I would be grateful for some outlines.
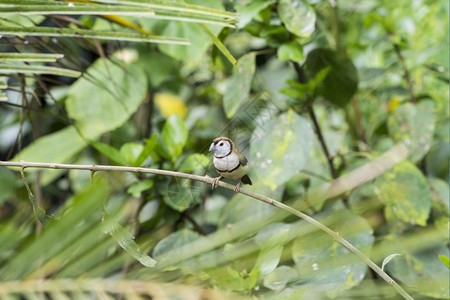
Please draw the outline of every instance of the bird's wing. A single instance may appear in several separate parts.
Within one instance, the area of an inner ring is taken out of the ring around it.
[[[238,155],[240,164],[243,166],[246,166],[248,162],[248,161],[244,154],[236,147],[235,146],[235,150]]]

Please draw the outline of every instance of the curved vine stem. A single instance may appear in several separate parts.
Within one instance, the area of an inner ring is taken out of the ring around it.
[[[369,258],[349,242],[331,229],[309,216],[301,212],[294,208],[268,197],[241,188],[240,193],[274,206],[294,215],[323,231],[350,251],[365,263],[385,281],[390,285],[405,299],[413,299],[401,286]],[[64,164],[29,162],[22,161],[18,162],[10,162],[0,161],[0,166],[10,167],[31,168],[61,169],[74,170],[87,170],[92,172],[103,171],[115,171],[124,172],[145,173],[182,178],[198,181],[208,184],[212,184],[213,178],[206,176],[201,176],[179,172],[148,168],[118,166],[98,165],[84,165]],[[379,157],[374,161],[360,168],[359,172],[365,171],[361,168],[375,168],[375,171],[366,173],[366,178],[352,181],[351,179],[358,175],[355,171],[333,181],[325,191],[325,195],[332,196],[337,193],[345,191],[361,184],[361,180],[371,180],[404,159],[405,159],[409,152],[404,144],[398,144],[398,145]],[[219,181],[218,186],[234,191],[234,185]]]

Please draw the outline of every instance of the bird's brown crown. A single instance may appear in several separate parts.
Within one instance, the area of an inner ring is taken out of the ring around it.
[[[219,137],[215,138],[212,142],[214,143],[215,146],[219,141],[224,140],[230,142],[231,145],[233,145],[233,144],[232,140],[226,137]]]

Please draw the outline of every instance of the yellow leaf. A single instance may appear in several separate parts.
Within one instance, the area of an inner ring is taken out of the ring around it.
[[[389,99],[389,101],[387,107],[388,112],[393,112],[399,105],[403,100],[398,97],[394,96]]]
[[[154,100],[159,109],[161,113],[167,120],[171,115],[175,114],[179,115],[183,120],[187,114],[187,108],[184,102],[178,96],[166,93],[156,93]]]

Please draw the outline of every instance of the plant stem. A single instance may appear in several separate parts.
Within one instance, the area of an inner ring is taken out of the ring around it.
[[[323,151],[326,157],[327,162],[331,173],[333,179],[339,178],[337,172],[333,164],[333,158],[330,154],[320,127],[315,114],[313,106],[312,101],[307,101],[311,103],[307,109],[309,115],[311,119],[320,144]],[[299,64],[294,62],[294,67],[297,73],[298,79],[300,83],[305,84],[307,80],[306,76],[303,70]],[[343,196],[342,199],[345,206],[348,207],[348,198],[345,196]]]
[[[323,231],[354,254],[364,262],[401,295],[406,299],[414,299],[386,273],[371,260],[349,242],[326,226],[309,216],[299,211],[294,208],[268,197],[242,189],[241,188],[240,193],[279,208],[300,218]],[[17,162],[8,162],[0,161],[0,166],[19,167],[22,169],[29,168],[38,168],[80,170],[88,170],[92,172],[103,171],[112,171],[129,172],[146,173],[190,179],[210,184],[212,184],[213,178],[206,176],[201,176],[178,172],[147,168],[99,165],[83,165],[63,164],[28,162],[23,161]],[[366,179],[371,178],[377,173],[382,172],[386,170],[405,158],[410,153],[404,144],[400,144],[395,147],[380,157],[369,166],[366,165],[360,168],[365,174],[366,178],[361,178],[361,174],[356,174],[355,170],[339,179],[333,181],[330,186],[323,191],[322,189],[317,192],[332,196],[341,191],[338,189],[348,188]],[[219,181],[218,185],[229,190],[234,190],[234,185]],[[360,176],[355,180],[350,185],[348,181],[356,176]],[[369,172],[363,168],[375,168],[375,171]]]
[[[359,139],[365,144],[367,144],[364,129],[362,122],[361,114],[360,113],[358,100],[356,96],[353,96],[351,101],[353,110],[355,116],[357,132]]]
[[[330,154],[318,122],[312,105],[308,108],[308,112],[310,117],[312,121],[322,149],[326,157],[330,170],[333,179],[336,179],[338,176],[333,164],[333,158]]]
[[[411,102],[416,103],[416,99],[413,92],[413,87],[409,71],[407,67],[403,56],[401,52],[401,50],[398,44],[394,43],[393,42],[393,46],[396,53],[399,59],[404,73],[404,77],[407,83],[409,93]]]

